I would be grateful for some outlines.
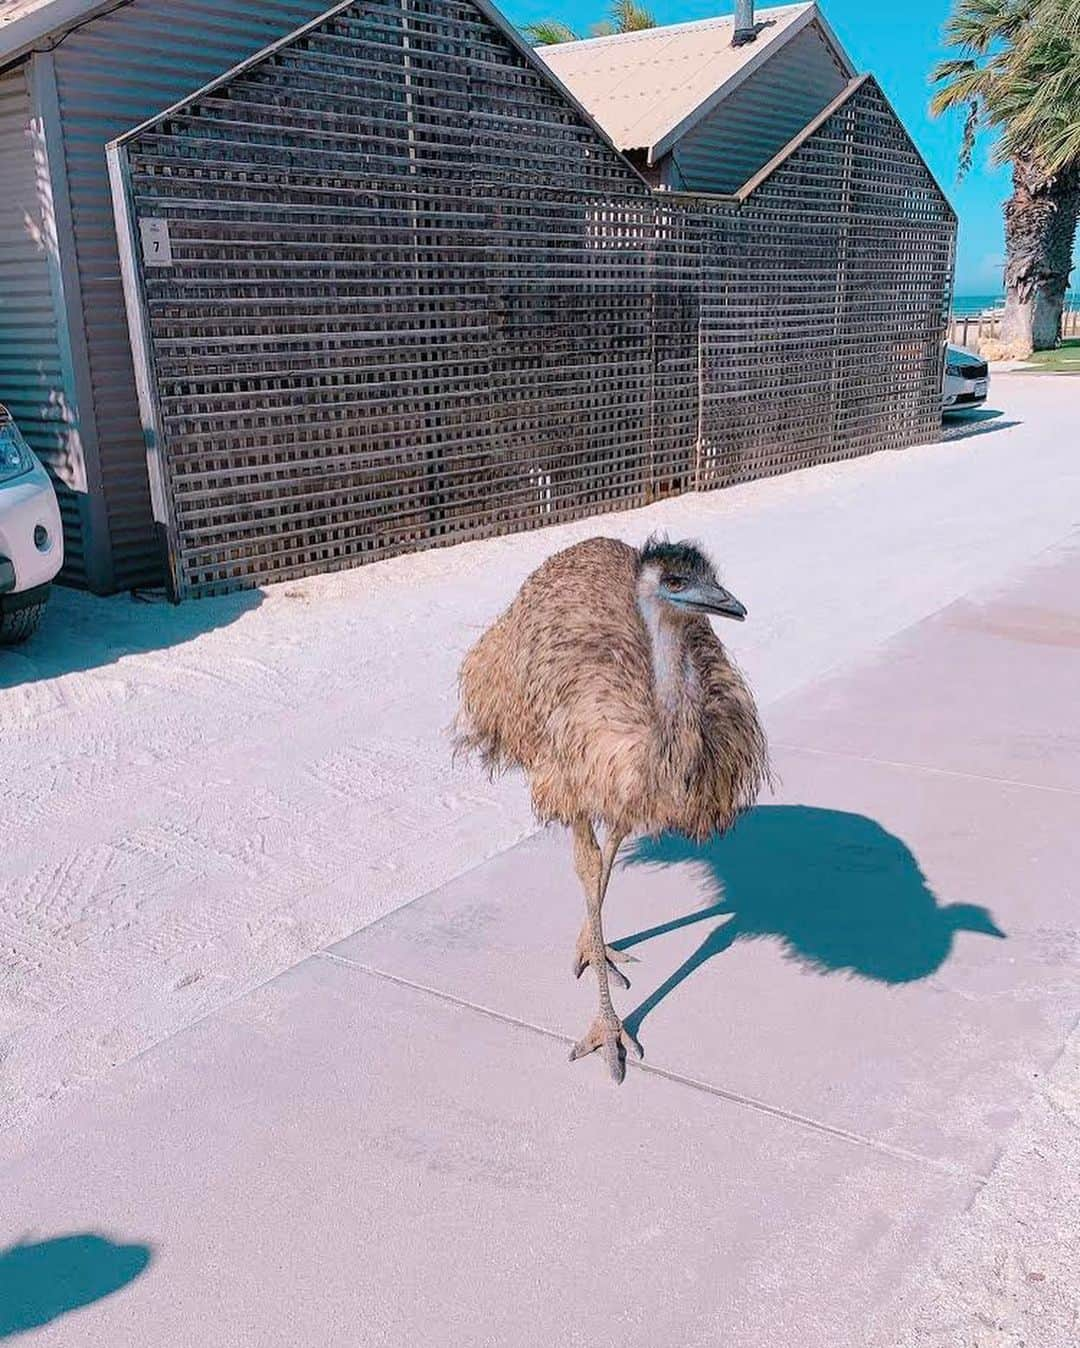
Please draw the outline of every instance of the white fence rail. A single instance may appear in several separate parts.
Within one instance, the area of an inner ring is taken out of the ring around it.
[[[981,343],[998,340],[1000,336],[1001,318],[1000,312],[995,314],[952,315],[949,328],[949,340],[954,344],[976,352],[981,352]],[[1062,340],[1080,338],[1080,307],[1065,308],[1062,319]]]

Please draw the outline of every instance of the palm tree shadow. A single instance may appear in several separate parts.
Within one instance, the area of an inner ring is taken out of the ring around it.
[[[126,1286],[143,1272],[152,1258],[151,1248],[144,1244],[117,1244],[103,1236],[91,1233],[79,1233],[32,1243],[18,1243],[0,1251],[0,1338],[12,1336],[46,1325],[62,1315],[103,1298]]]
[[[627,950],[658,935],[717,918],[722,919],[682,965],[623,1020],[635,1035],[646,1016],[699,967],[740,940],[775,939],[787,957],[819,973],[840,973],[888,984],[901,984],[927,977],[942,965],[951,951],[954,933],[964,931],[1005,938],[984,907],[966,904],[939,905],[908,846],[871,819],[852,813],[801,806],[761,806],[747,813],[727,834],[700,845],[674,834],[637,840],[623,864],[653,866],[696,863],[714,900],[703,909],[613,942],[615,949]]]

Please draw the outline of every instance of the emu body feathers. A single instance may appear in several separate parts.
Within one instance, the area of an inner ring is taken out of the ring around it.
[[[751,694],[702,613],[652,620],[639,584],[645,553],[613,539],[594,538],[554,555],[526,580],[511,605],[467,654],[461,669],[460,745],[479,752],[492,771],[519,766],[528,777],[538,817],[571,825],[580,818],[602,822],[614,833],[677,831],[699,839],[728,826],[739,811],[753,802],[768,776],[767,749]]]

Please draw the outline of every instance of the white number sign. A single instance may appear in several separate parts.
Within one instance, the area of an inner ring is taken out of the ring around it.
[[[173,266],[173,261],[168,223],[164,218],[147,217],[139,221],[144,263],[148,267]]]

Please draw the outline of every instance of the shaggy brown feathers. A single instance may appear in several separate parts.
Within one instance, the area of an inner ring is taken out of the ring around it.
[[[514,601],[468,653],[461,668],[458,744],[479,753],[493,772],[516,765],[526,772],[538,817],[570,824],[583,818],[602,822],[616,834],[672,830],[700,839],[729,826],[739,811],[752,803],[768,776],[767,748],[751,694],[702,613],[664,614],[658,637],[650,633],[638,595],[645,553],[613,539],[593,538],[554,555],[525,581]],[[662,643],[675,671],[664,689],[656,687],[656,642]]]

